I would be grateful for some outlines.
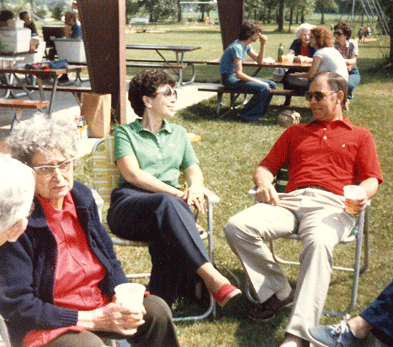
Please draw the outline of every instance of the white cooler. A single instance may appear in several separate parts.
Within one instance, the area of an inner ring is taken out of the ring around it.
[[[27,52],[30,50],[31,30],[27,28],[20,28],[14,29],[4,28],[0,28],[0,43],[2,46],[2,51],[5,53],[14,53]]]
[[[66,59],[70,63],[86,63],[86,58],[83,40],[63,38],[57,38],[53,40],[54,42],[57,53],[59,59]]]

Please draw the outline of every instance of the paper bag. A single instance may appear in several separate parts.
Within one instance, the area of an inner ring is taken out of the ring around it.
[[[111,116],[111,94],[84,93],[81,111],[81,115],[83,115],[88,125],[89,129],[89,137],[97,138],[101,138],[109,136]]]

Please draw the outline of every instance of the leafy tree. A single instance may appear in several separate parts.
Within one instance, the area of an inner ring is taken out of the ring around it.
[[[198,5],[198,9],[201,13],[201,21],[203,21],[205,17],[205,13],[206,13],[208,17],[211,10],[212,11],[214,9],[213,5],[209,4],[208,1],[209,2],[212,0],[199,0],[202,2],[206,2],[208,3],[204,4],[200,4]]]
[[[160,19],[163,19],[171,17],[175,17],[177,13],[177,0],[141,0],[142,4],[149,15],[149,20],[152,22],[156,22]]]
[[[336,1],[334,0],[316,0],[316,5],[315,9],[319,12],[321,13],[321,19],[320,24],[324,24],[325,23],[324,19],[324,15],[326,11],[332,11],[337,12],[338,10],[338,5]]]
[[[64,13],[65,7],[65,2],[63,1],[61,1],[59,2],[53,6],[50,10],[54,19],[61,20],[62,17]]]

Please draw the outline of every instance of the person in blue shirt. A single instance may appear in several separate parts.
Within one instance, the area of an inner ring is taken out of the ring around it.
[[[71,39],[80,40],[82,39],[82,34],[81,25],[77,22],[76,18],[76,14],[73,12],[69,11],[65,13],[65,24],[70,27],[70,34],[69,34]],[[69,78],[67,73],[62,75],[59,79],[59,83],[61,84],[65,84],[69,82]]]
[[[220,64],[220,72],[224,86],[228,88],[236,90],[240,92],[254,94],[248,103],[244,107],[238,116],[239,120],[248,122],[257,120],[266,113],[268,107],[271,99],[270,93],[270,89],[276,89],[275,82],[268,80],[250,76],[243,71],[243,66],[242,62],[246,59],[247,55],[259,64],[262,64],[264,56],[265,46],[268,37],[262,34],[262,29],[256,21],[245,21],[240,30],[239,38],[229,45],[224,52]],[[260,43],[260,49],[258,54],[254,49],[251,44],[257,41],[258,39]]]

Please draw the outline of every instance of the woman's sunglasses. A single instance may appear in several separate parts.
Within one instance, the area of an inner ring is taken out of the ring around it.
[[[314,96],[317,102],[318,100],[318,102],[322,100],[328,95],[330,95],[334,93],[337,93],[337,91],[332,91],[322,92],[318,91],[314,92],[307,91],[305,94],[305,97],[307,101],[311,101]]]
[[[345,35],[341,32],[336,31],[332,34],[334,34],[334,36],[340,36]]]
[[[173,98],[177,99],[177,91],[173,89],[168,86],[162,91],[158,92],[155,93],[155,95],[159,94],[163,94],[164,96],[168,98],[169,97],[175,97]]]

